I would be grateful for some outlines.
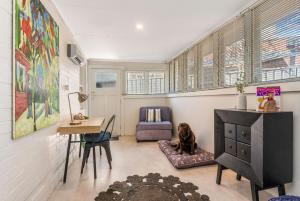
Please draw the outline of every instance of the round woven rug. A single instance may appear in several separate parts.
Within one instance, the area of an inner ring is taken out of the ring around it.
[[[127,180],[122,182],[118,181],[114,182],[108,189],[106,192],[102,192],[94,199],[97,201],[209,201],[209,197],[206,195],[201,195],[195,190],[198,190],[198,187],[191,183],[187,183],[181,182],[179,178],[173,176],[163,177],[157,173],[150,173],[145,176],[140,176],[136,175],[127,177]]]

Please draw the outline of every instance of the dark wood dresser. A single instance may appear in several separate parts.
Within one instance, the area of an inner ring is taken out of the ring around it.
[[[284,183],[292,182],[293,176],[293,112],[279,112],[265,113],[248,110],[234,110],[216,109],[214,115],[214,134],[215,140],[214,144],[215,154],[215,159],[218,164],[217,185],[221,183],[222,170],[226,169],[230,169],[236,172],[238,181],[242,177],[249,179],[251,184],[251,189],[253,201],[259,201],[258,191],[269,188],[278,187],[279,195],[285,195]]]

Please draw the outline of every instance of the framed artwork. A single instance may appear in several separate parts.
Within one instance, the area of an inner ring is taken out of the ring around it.
[[[13,139],[19,138],[51,125],[58,121],[60,116],[59,99],[59,28],[57,24],[39,0],[14,0],[14,35],[13,84]]]

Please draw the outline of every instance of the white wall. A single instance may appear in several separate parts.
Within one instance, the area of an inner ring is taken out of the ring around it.
[[[199,92],[195,92],[169,95],[169,99],[168,102],[173,111],[173,116],[175,125],[181,122],[186,122],[190,124],[196,135],[197,140],[200,146],[212,152],[214,151],[214,108],[235,108],[235,91],[234,87],[229,89],[223,89]],[[281,86],[283,93],[281,99],[281,106],[283,111],[294,111],[294,182],[288,186],[287,192],[290,194],[300,195],[300,82],[290,82],[292,83],[278,84],[274,84],[277,86]],[[248,103],[248,109],[256,109],[255,87],[248,87],[246,91]]]
[[[12,140],[12,67],[12,0],[0,0],[0,23],[1,27],[0,32],[0,104],[0,181],[0,201],[18,201],[27,200],[40,201],[47,200],[48,196],[58,184],[62,177],[66,148],[66,137],[56,135],[56,129],[57,125],[41,130],[32,135],[16,140]],[[69,61],[66,57],[66,44],[70,42],[75,42],[71,33],[68,28],[62,20],[52,3],[48,0],[43,0],[44,4],[53,17],[54,17],[60,28],[60,76],[61,82],[68,82],[70,86],[70,91],[78,90],[79,86],[79,68]],[[66,95],[69,91],[61,91],[60,96],[61,119],[68,118],[68,111]],[[79,110],[79,105],[73,102],[74,111]],[[71,156],[71,160],[78,155],[76,151],[76,156]]]

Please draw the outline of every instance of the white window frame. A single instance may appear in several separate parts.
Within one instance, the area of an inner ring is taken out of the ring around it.
[[[125,90],[125,94],[128,95],[148,95],[163,94],[167,92],[166,87],[167,89],[167,85],[168,79],[166,70],[162,70],[158,69],[159,70],[129,70],[125,72],[125,85],[126,83]],[[145,79],[144,86],[142,92],[143,93],[128,93],[128,74],[131,73],[138,73],[136,72],[143,73],[144,73],[144,81]],[[152,72],[160,72],[164,74],[163,87],[163,92],[161,93],[150,93],[149,82],[149,74]]]

